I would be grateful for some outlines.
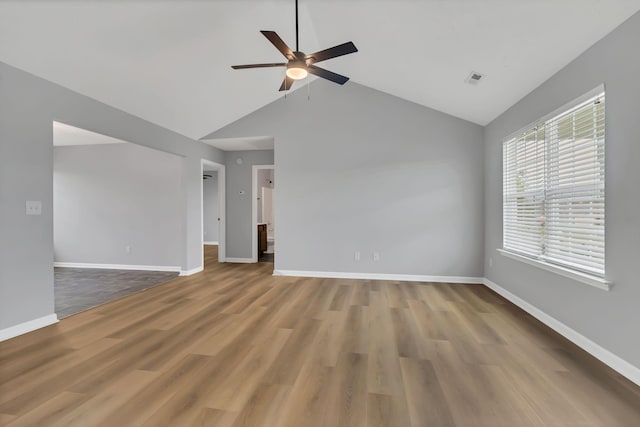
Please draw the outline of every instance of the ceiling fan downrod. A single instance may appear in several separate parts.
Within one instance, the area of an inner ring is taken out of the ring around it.
[[[296,22],[295,20],[296,28],[296,51],[299,51],[299,44],[298,27],[299,29],[298,20],[298,0],[295,0],[295,8]]]

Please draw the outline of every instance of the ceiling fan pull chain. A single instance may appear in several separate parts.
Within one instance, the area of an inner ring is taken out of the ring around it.
[[[286,101],[287,97],[287,93],[288,91],[287,84],[287,80],[286,69],[285,67],[285,71],[284,88],[284,98]]]

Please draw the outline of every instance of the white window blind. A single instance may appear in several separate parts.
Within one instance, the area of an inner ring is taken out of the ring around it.
[[[503,249],[572,269],[604,277],[605,205],[604,171],[605,117],[605,97],[602,93],[526,130],[519,135],[504,142],[503,147]]]

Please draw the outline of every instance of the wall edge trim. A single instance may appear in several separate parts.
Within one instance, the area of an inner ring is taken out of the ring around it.
[[[0,330],[0,342],[19,336],[56,323],[59,321],[58,316],[55,313],[28,321]]]
[[[634,383],[640,386],[640,369],[576,331],[570,327],[531,304],[490,280],[485,277],[483,284],[488,288],[492,290],[523,310],[579,347],[623,376]]]

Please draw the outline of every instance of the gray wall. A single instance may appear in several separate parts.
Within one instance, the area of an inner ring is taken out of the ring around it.
[[[260,150],[258,151],[248,151],[226,152],[226,175],[226,258],[252,258],[252,252],[252,165],[274,165],[274,150]],[[236,160],[242,157],[242,164],[238,165]]]
[[[640,324],[640,289],[637,266],[640,255],[640,193],[637,188],[640,181],[640,169],[637,165],[640,155],[640,56],[637,51],[640,38],[640,14],[637,14],[566,67],[490,124],[485,131],[485,168],[486,222],[485,273],[488,278],[636,366],[640,366],[640,336],[637,329]],[[499,255],[496,251],[502,244],[502,141],[504,137],[592,89],[603,82],[606,87],[606,275],[615,284],[609,293]],[[493,259],[493,267],[489,267],[489,259]]]
[[[112,137],[182,156],[182,178],[183,236],[180,246],[183,270],[200,266],[202,257],[200,220],[201,212],[201,158],[224,164],[224,153],[214,148],[195,141],[0,62],[0,329],[15,325],[54,313],[53,284],[53,217],[52,213],[53,175],[53,120]],[[43,203],[41,216],[25,216],[25,200],[39,200]]]
[[[483,276],[483,160],[482,127],[351,82],[342,87],[319,79],[311,85],[311,101],[307,100],[306,90],[295,92],[214,133],[207,137],[240,137],[266,135],[275,137],[275,173],[279,182],[275,199],[276,237],[278,244],[277,269],[316,271],[462,276]],[[372,262],[372,251],[380,251],[380,261]],[[361,251],[361,261],[356,263],[353,256],[356,250]]]
[[[203,180],[203,238],[205,242],[217,242],[219,237],[218,222],[219,213],[218,212],[218,175],[217,171],[208,171],[204,173],[211,174],[211,178]]]
[[[54,147],[53,211],[54,215],[54,260],[62,262],[162,266],[181,266],[182,211],[181,200],[181,157],[133,144],[107,144],[101,145]],[[130,253],[124,250],[129,245]]]

